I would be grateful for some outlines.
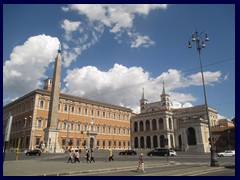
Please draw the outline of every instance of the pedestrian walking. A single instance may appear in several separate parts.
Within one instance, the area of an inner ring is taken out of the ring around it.
[[[72,164],[73,162],[73,152],[69,152],[69,158],[67,163],[69,163],[70,160]]]
[[[145,173],[144,167],[143,154],[142,152],[139,157],[139,163],[137,168],[137,172],[140,170],[138,169],[142,169],[142,172]]]
[[[88,164],[89,159],[90,161],[89,156],[89,149],[86,149],[86,161]]]
[[[109,163],[110,161],[114,161],[113,155],[114,157],[112,150],[113,149],[109,149]]]
[[[95,164],[95,160],[93,150],[91,147],[90,154],[90,164],[92,160]]]
[[[77,160],[80,164],[79,155],[79,151],[77,151],[78,152],[75,152],[74,162],[75,164]]]

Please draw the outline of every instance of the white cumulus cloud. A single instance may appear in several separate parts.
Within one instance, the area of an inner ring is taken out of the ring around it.
[[[3,66],[3,90],[4,102],[6,103],[31,91],[35,89],[41,85],[41,78],[45,78],[44,74],[47,67],[48,67],[49,63],[53,62],[57,54],[57,51],[59,47],[60,42],[59,42],[58,38],[49,36],[42,34],[44,35],[39,35],[31,37],[22,45],[16,46],[11,53],[9,60],[6,60]]]
[[[66,19],[65,19],[61,25],[61,26],[65,31],[65,37],[67,41],[68,39],[68,41],[72,39],[72,32],[77,30],[79,27],[81,23],[80,21],[70,21]]]
[[[143,86],[145,90],[145,97],[151,102],[160,101],[160,96],[162,92],[162,82],[165,82],[165,88],[167,92],[170,96],[172,101],[172,108],[192,107],[192,104],[190,104],[198,99],[191,94],[187,93],[178,93],[174,91],[179,88],[184,88],[197,85],[197,84],[188,83],[189,77],[194,75],[187,76],[182,73],[179,70],[171,69],[166,72],[164,72],[157,77],[156,78],[150,77],[150,73],[146,72],[143,68],[139,67],[125,67],[124,65],[116,64],[112,68],[107,71],[102,71],[93,66],[88,66],[81,68],[76,68],[67,71],[67,75],[64,80],[66,84],[62,91],[64,92],[83,97],[97,100],[113,104],[122,105],[126,107],[130,107],[132,109],[136,112],[139,112],[139,101],[141,97],[142,93]],[[216,74],[213,71],[212,74]]]
[[[76,60],[81,53],[89,48],[97,42],[98,42],[103,33],[106,28],[109,32],[115,35],[114,39],[119,43],[123,42],[121,37],[124,32],[129,36],[127,42],[128,44],[130,40],[130,48],[137,48],[142,47],[146,48],[154,45],[156,43],[147,35],[141,35],[136,30],[133,23],[136,15],[144,16],[148,15],[150,11],[158,9],[166,9],[168,5],[164,4],[71,4],[63,7],[62,8],[63,11],[68,12],[72,11],[77,13],[81,19],[81,21],[73,21],[66,19],[62,22],[61,26],[65,32],[64,36],[68,44],[69,43],[73,43],[72,45],[80,50],[78,53],[74,52],[70,49],[65,49],[63,54],[64,58],[64,66],[67,67],[71,64],[71,62]],[[86,17],[87,21],[82,21],[82,16]]]

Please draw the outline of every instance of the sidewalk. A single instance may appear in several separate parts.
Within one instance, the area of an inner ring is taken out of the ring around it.
[[[138,165],[138,162],[132,161],[118,161],[112,162],[102,161],[98,161],[94,163],[82,163],[84,162],[78,163],[69,163],[58,161],[6,161],[8,162],[4,162],[3,172],[3,176],[55,176],[72,175],[81,173],[100,172],[107,171],[105,172],[113,171],[117,171],[126,169],[131,170],[136,169]],[[174,162],[158,162],[155,161],[151,162],[147,162],[145,165],[146,169],[148,167],[157,167],[169,165],[174,164]]]

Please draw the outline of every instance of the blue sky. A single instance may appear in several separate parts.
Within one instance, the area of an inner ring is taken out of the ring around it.
[[[60,41],[62,46],[62,53],[63,61],[61,79],[61,86],[62,92],[132,108],[135,112],[139,112],[139,101],[144,87],[146,98],[151,102],[159,101],[162,90],[162,82],[165,82],[166,90],[170,95],[174,108],[186,107],[204,104],[203,93],[198,55],[195,44],[192,49],[187,49],[189,37],[198,29],[199,33],[206,31],[211,41],[206,42],[206,48],[201,51],[206,84],[208,104],[218,111],[220,115],[230,118],[235,117],[235,6],[230,4],[196,5],[181,4],[159,5],[84,5],[29,5],[25,4],[19,5],[3,5],[3,90],[3,105],[37,88],[42,88],[44,79],[53,75],[53,63]]]

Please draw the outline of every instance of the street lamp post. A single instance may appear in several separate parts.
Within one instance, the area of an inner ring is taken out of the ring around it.
[[[209,137],[211,148],[210,147],[211,155],[211,166],[218,166],[218,163],[216,155],[216,148],[214,144],[213,143],[213,139],[211,129],[211,125],[209,116],[209,112],[208,107],[206,94],[205,85],[204,76],[202,66],[201,53],[201,49],[204,48],[205,48],[205,42],[210,40],[209,39],[207,33],[205,33],[205,37],[203,38],[202,36],[204,32],[200,33],[199,35],[197,31],[196,32],[192,34],[192,39],[191,37],[192,42],[196,42],[197,51],[199,56],[200,65],[202,78],[203,88],[204,94],[205,106],[207,115],[208,125],[209,133],[210,139]],[[189,41],[188,48],[192,48],[191,41]]]

